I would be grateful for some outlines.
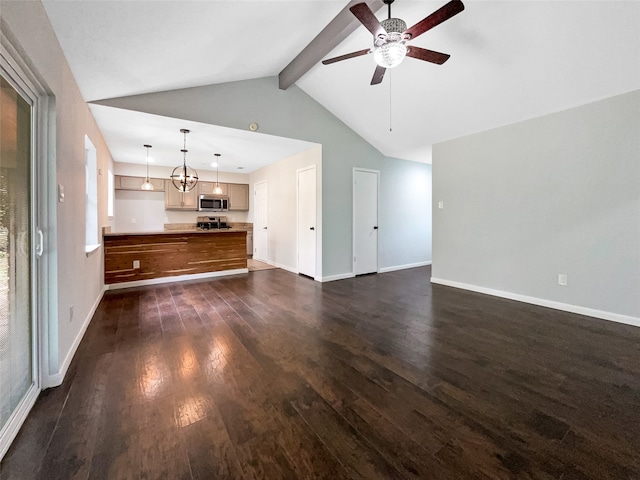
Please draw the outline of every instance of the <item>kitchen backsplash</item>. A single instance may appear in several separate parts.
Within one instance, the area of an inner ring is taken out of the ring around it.
[[[177,211],[164,209],[164,192],[150,192],[119,190],[115,193],[114,212],[114,217],[111,223],[113,232],[131,232],[160,231],[164,230],[164,224],[196,224],[198,216],[203,214],[197,211]],[[220,214],[226,216],[229,222],[246,222],[248,218],[248,212],[221,212]]]
[[[226,216],[228,221],[235,222],[246,222],[247,220],[248,212],[205,212],[164,210],[164,203],[163,206],[163,213],[166,220],[164,223],[196,223],[197,217],[202,215],[221,216]]]

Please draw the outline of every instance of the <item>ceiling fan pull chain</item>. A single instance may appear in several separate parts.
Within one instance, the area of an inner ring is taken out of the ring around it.
[[[389,131],[392,132],[392,108],[391,89],[391,72],[389,72],[389,121]]]

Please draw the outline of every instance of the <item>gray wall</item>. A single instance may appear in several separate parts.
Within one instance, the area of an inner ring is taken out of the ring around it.
[[[391,270],[398,267],[420,264],[431,261],[432,251],[431,226],[432,222],[431,201],[432,170],[431,165],[396,159],[383,159],[377,168],[381,170],[380,186],[379,229],[379,268],[383,270]]]
[[[580,107],[435,145],[433,149],[433,278],[445,280],[633,317],[640,317],[640,92],[636,91]],[[558,286],[558,273],[568,274],[568,286]],[[438,201],[444,201],[444,209],[438,209]]]
[[[416,171],[420,171],[423,177],[429,177],[430,165],[387,158],[299,88],[294,86],[285,91],[279,90],[277,77],[264,78],[107,100],[95,103],[246,130],[251,122],[259,123],[261,133],[315,142],[322,145],[322,195],[323,229],[322,235],[323,255],[322,273],[324,278],[349,274],[352,270],[352,170],[353,166],[381,170],[381,204],[395,205],[395,192],[404,192],[403,186],[412,182]],[[380,268],[429,261],[430,228],[424,226],[423,216],[428,217],[429,204],[427,195],[398,205],[398,211],[388,216],[391,228],[381,239],[382,254]],[[411,218],[419,227],[408,232],[397,229],[396,214]],[[430,186],[425,182],[424,188],[427,192]],[[405,242],[409,238],[413,240],[410,245]]]
[[[32,1],[1,1],[0,2],[0,26],[29,68],[48,92],[54,107],[50,120],[48,161],[55,162],[56,177],[48,178],[50,197],[44,199],[56,213],[44,230],[45,237],[55,239],[44,246],[53,264],[57,255],[57,285],[50,285],[49,291],[57,305],[57,312],[50,313],[47,335],[49,370],[44,372],[43,384],[49,386],[60,383],[102,293],[103,284],[102,253],[98,250],[87,257],[85,248],[85,133],[97,149],[98,167],[103,174],[98,176],[98,205],[100,226],[108,225],[106,206],[107,194],[107,170],[113,162],[103,138],[80,92],[41,3]],[[55,184],[62,184],[65,188],[65,203],[56,203]],[[70,312],[70,307],[74,308],[73,319]]]

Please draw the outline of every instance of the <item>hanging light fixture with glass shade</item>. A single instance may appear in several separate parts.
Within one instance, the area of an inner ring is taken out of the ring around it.
[[[182,192],[189,192],[197,185],[198,179],[198,175],[195,169],[187,166],[186,161],[186,155],[188,151],[186,148],[186,135],[191,131],[187,129],[181,129],[180,132],[184,134],[184,142],[182,151],[183,153],[183,164],[175,168],[174,169],[170,177],[175,188]]]
[[[222,188],[220,187],[219,180],[219,170],[220,158],[221,154],[217,153],[213,155],[216,157],[216,185],[213,191],[214,194],[222,194]]]
[[[403,33],[407,28],[406,23],[402,20],[398,18],[389,18],[380,22],[387,34],[385,39],[376,39],[374,43],[373,54],[375,62],[381,67],[388,68],[393,68],[399,65],[405,57],[408,49],[406,43],[407,39]]]
[[[149,172],[149,164],[150,160],[149,155],[149,150],[153,146],[146,144],[144,146],[146,149],[146,177],[144,182],[141,187],[142,190],[146,190],[149,191],[154,190],[154,186],[153,185],[150,181]]]

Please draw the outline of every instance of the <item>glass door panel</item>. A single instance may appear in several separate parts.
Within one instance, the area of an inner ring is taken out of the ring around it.
[[[7,425],[34,383],[33,352],[33,333],[31,277],[33,263],[31,243],[31,167],[32,107],[4,77],[0,76],[0,439]]]

